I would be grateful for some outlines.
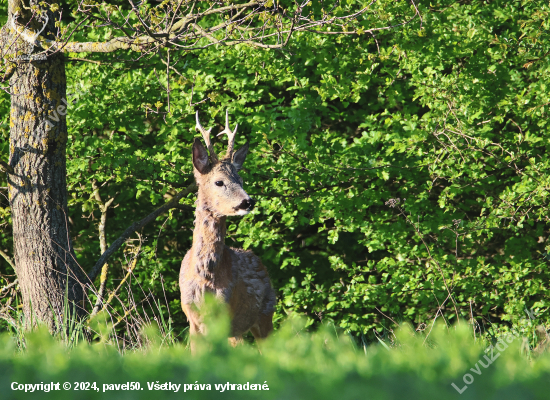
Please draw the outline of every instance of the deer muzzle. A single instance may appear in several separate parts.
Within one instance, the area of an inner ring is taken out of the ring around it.
[[[242,201],[236,208],[236,210],[239,210],[250,211],[253,209],[256,202],[256,201],[251,198],[250,198]]]

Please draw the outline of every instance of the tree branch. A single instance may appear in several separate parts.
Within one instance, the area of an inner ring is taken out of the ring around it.
[[[120,37],[115,38],[107,42],[61,42],[44,38],[40,35],[36,41],[38,45],[45,49],[76,53],[83,52],[91,52],[96,53],[113,52],[118,50],[131,49],[135,51],[141,51],[150,44],[157,43],[163,43],[158,41],[159,38],[166,38],[169,40],[177,40],[178,36],[176,32],[183,30],[192,20],[196,20],[207,15],[218,13],[222,13],[229,10],[242,9],[258,5],[258,1],[253,1],[248,3],[239,5],[232,5],[195,14],[191,14],[179,21],[167,30],[156,33],[151,31],[140,18],[139,14],[134,7],[134,11],[138,16],[148,35],[142,35],[136,38]]]
[[[8,256],[5,252],[0,249],[0,254],[13,269],[15,270],[15,263],[14,263],[12,258]]]
[[[99,65],[105,64],[101,62],[96,60],[92,60],[84,58],[80,58],[68,57],[67,56],[66,61],[76,62],[74,61],[81,61],[93,63]]]
[[[11,295],[13,296],[9,297],[5,304],[4,308],[0,311],[0,318],[6,320],[6,321],[14,326],[18,326],[16,320],[7,312],[14,309],[10,306],[13,301],[15,296]],[[14,281],[14,282],[4,289],[14,286],[18,281]]]
[[[11,283],[1,288],[0,289],[0,293],[2,293],[17,285],[18,283],[18,278]]]
[[[91,285],[104,265],[112,254],[135,232],[152,221],[165,212],[173,208],[178,208],[178,204],[179,200],[188,194],[196,190],[197,186],[193,183],[175,196],[169,201],[144,218],[140,221],[133,224],[116,240],[113,243],[103,254],[88,274],[90,282]]]
[[[108,298],[103,305],[102,311],[106,309],[116,295],[116,294],[131,275],[136,267],[138,258],[141,249],[142,243],[140,236],[140,243],[138,248],[135,252],[134,257],[129,266],[128,271],[124,278],[121,281],[115,290],[110,294]],[[90,320],[94,315],[98,312],[94,313],[90,316]]]
[[[139,50],[138,44],[141,44],[139,38],[133,40],[123,37],[119,37],[106,42],[71,42],[63,43],[47,39],[37,40],[37,44],[46,49],[57,50],[64,52],[69,52],[76,53],[85,52],[102,53],[133,48],[135,50]]]
[[[5,172],[11,174],[15,173],[14,172],[13,168],[9,165],[3,161],[0,160],[0,171]]]
[[[97,202],[98,202],[101,213],[100,221],[98,229],[99,230],[100,248],[102,254],[106,252],[107,248],[105,230],[108,208],[114,202],[114,197],[110,199],[104,204],[99,193],[99,188],[96,181],[95,178],[92,182],[92,187],[94,190],[94,195]],[[92,318],[99,310],[103,301],[109,264],[105,263],[102,268],[100,279],[100,286],[97,298],[96,303],[91,314]]]
[[[35,43],[47,51],[104,53],[130,49],[137,52],[148,53],[156,51],[160,47],[175,47],[187,50],[196,50],[219,44],[230,46],[240,43],[267,49],[277,49],[286,46],[294,32],[307,31],[332,35],[344,35],[370,33],[380,30],[387,30],[408,24],[418,16],[422,22],[421,15],[413,0],[411,2],[415,9],[414,15],[401,23],[378,28],[364,29],[355,21],[358,16],[366,12],[375,0],[356,12],[341,16],[331,15],[335,8],[328,12],[324,11],[318,20],[311,12],[299,5],[293,10],[274,5],[272,9],[267,7],[264,1],[252,1],[241,4],[230,4],[215,8],[215,1],[207,10],[195,12],[195,2],[185,3],[188,7],[185,12],[181,10],[182,0],[173,11],[166,10],[162,19],[165,23],[164,28],[158,29],[163,24],[154,15],[141,9],[130,0],[132,9],[122,24],[110,18],[110,15],[94,14],[91,9],[97,6],[87,6],[77,9],[89,19],[122,32],[126,35],[117,37],[105,42],[68,42],[77,27],[73,30],[66,40],[49,40],[39,35]],[[223,21],[212,27],[209,17],[217,14]],[[237,29],[243,29],[250,34],[247,38],[242,33],[239,39],[232,33]],[[139,22],[135,25],[131,25],[128,18],[133,13]],[[204,38],[208,42],[198,43]]]
[[[10,79],[13,74],[15,73],[16,69],[15,64],[9,64],[2,78],[2,82],[4,82]]]

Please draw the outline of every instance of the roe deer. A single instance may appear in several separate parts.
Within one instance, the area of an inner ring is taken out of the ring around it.
[[[238,174],[245,160],[249,146],[248,142],[234,153],[233,149],[237,125],[234,131],[230,131],[227,111],[225,129],[217,135],[228,134],[228,147],[225,157],[219,160],[210,141],[210,130],[205,130],[200,124],[197,111],[196,118],[196,127],[202,134],[210,155],[199,139],[195,138],[192,150],[194,173],[198,188],[192,246],[182,261],[179,282],[181,294],[182,308],[189,322],[191,335],[206,333],[200,313],[200,307],[204,299],[205,292],[209,292],[228,304],[231,316],[231,328],[229,341],[235,347],[242,339],[242,335],[250,330],[256,339],[266,338],[273,328],[272,319],[275,302],[275,294],[266,270],[260,259],[251,252],[226,246],[224,242],[226,234],[226,216],[247,215],[253,209],[255,202],[243,189],[243,180]]]

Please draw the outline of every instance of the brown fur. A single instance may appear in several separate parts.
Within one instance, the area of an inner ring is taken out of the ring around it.
[[[229,153],[224,160],[219,161],[215,155],[209,160],[205,149],[197,139],[193,148],[194,173],[198,186],[198,194],[192,246],[182,261],[179,281],[181,293],[182,308],[189,322],[191,335],[204,334],[205,328],[200,315],[200,308],[206,292],[212,293],[228,305],[231,313],[231,323],[230,344],[235,345],[242,341],[242,335],[250,330],[256,339],[265,338],[273,330],[272,319],[275,302],[275,295],[266,270],[260,259],[251,252],[226,246],[224,242],[226,234],[226,216],[247,214],[254,205],[242,210],[243,201],[253,202],[242,187],[242,180],[238,173],[248,149],[247,145],[233,154]],[[223,186],[219,186],[215,183],[223,182]]]

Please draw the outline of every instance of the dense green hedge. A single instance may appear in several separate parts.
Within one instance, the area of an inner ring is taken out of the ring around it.
[[[11,337],[2,336],[0,340],[0,387],[2,399],[50,398],[55,399],[187,398],[284,399],[370,399],[374,400],[409,399],[484,399],[489,400],[546,399],[548,380],[550,376],[550,356],[546,353],[531,363],[520,352],[522,339],[501,340],[492,351],[485,352],[481,340],[473,342],[471,328],[465,325],[449,331],[441,325],[435,327],[424,344],[424,336],[416,334],[409,327],[401,327],[391,349],[378,344],[362,349],[356,347],[348,336],[337,336],[332,327],[324,326],[314,334],[305,333],[304,322],[294,321],[285,324],[261,346],[262,355],[253,346],[243,345],[235,349],[229,348],[226,339],[227,330],[219,325],[210,326],[209,338],[199,346],[196,357],[180,345],[166,347],[153,342],[147,350],[138,350],[121,356],[117,349],[102,342],[94,345],[82,344],[70,351],[43,330],[26,335],[26,351],[16,353]],[[24,393],[24,384],[59,383],[58,389],[48,392]],[[177,391],[150,391],[148,385],[180,385]],[[122,390],[110,385],[123,385],[130,382],[134,388],[137,381],[143,390]],[[90,383],[89,391],[74,391],[76,381]],[[252,384],[262,386],[262,392],[250,389]],[[240,391],[236,385],[232,391],[226,384],[244,385]],[[22,390],[9,390],[15,381]],[[71,385],[70,391],[62,388],[66,381]],[[194,383],[205,386],[196,391]],[[487,354],[495,360],[487,363]],[[225,385],[224,392],[215,385]],[[470,383],[465,389],[463,379]],[[461,395],[451,384],[462,390]]]
[[[416,4],[423,18],[375,35],[327,36],[296,34],[287,50],[271,52],[247,47],[215,48],[182,54],[178,66],[184,77],[172,77],[171,113],[164,119],[145,110],[145,104],[166,112],[166,99],[153,68],[164,71],[157,57],[137,65],[124,62],[134,54],[88,55],[104,64],[68,62],[69,91],[83,88],[69,112],[69,177],[71,228],[80,263],[87,271],[99,258],[98,226],[99,208],[93,196],[92,181],[97,179],[102,199],[117,196],[108,216],[107,237],[111,243],[125,228],[191,182],[190,146],[194,135],[194,110],[199,109],[204,126],[221,126],[225,109],[230,108],[231,124],[239,122],[239,145],[250,139],[252,149],[243,172],[246,191],[259,200],[257,209],[247,217],[230,219],[228,244],[251,248],[266,262],[278,294],[277,321],[292,311],[307,315],[308,324],[331,321],[348,331],[375,341],[372,332],[406,319],[421,329],[436,317],[453,322],[458,317],[468,319],[478,333],[513,325],[522,330],[519,320],[526,308],[535,311],[539,323],[548,324],[548,237],[549,139],[548,122],[549,84],[549,4],[542,1],[469,1],[431,0]],[[130,288],[120,293],[123,302],[139,301],[150,291],[162,302],[144,310],[160,309],[167,320],[170,316],[178,335],[186,324],[180,308],[177,281],[180,261],[191,244],[192,213],[183,210],[161,217],[141,233],[146,238]],[[406,1],[376,1],[362,23],[367,28],[401,23],[415,14],[412,4]],[[0,155],[7,156],[9,97],[0,92]],[[11,251],[9,208],[0,195],[0,248]],[[113,260],[107,288],[115,288],[128,262],[121,250]],[[0,258],[1,273],[11,272],[6,263]],[[89,35],[93,39],[108,33],[97,30]],[[193,193],[183,203],[193,206]],[[196,107],[189,104],[209,99]]]

